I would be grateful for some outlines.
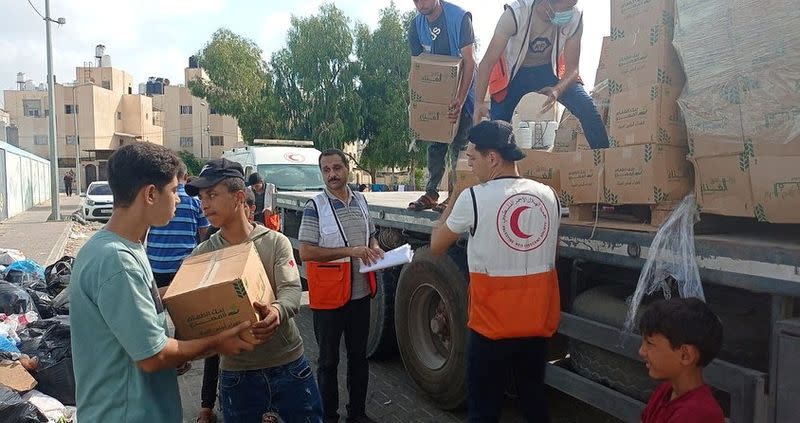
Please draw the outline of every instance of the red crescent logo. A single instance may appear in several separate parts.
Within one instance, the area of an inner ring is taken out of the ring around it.
[[[284,155],[284,158],[289,161],[297,163],[301,163],[305,161],[305,156],[302,155],[297,153],[293,153],[289,152]]]
[[[522,213],[531,208],[528,206],[523,206],[514,210],[511,215],[509,223],[511,231],[518,237],[524,239],[529,239],[532,235],[526,233],[520,229],[519,222],[520,217]]]
[[[498,211],[496,223],[496,227],[499,238],[510,248],[516,251],[523,252],[532,251],[543,245],[549,236],[551,227],[550,212],[547,206],[541,198],[535,195],[526,193],[519,193],[511,196],[504,201]],[[522,219],[524,212],[530,213]],[[521,229],[524,225],[525,230]]]

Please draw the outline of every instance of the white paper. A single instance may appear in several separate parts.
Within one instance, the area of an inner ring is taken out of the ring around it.
[[[384,257],[371,265],[367,266],[359,258],[360,266],[359,273],[365,273],[388,268],[412,262],[413,256],[413,252],[409,244],[405,244],[402,246],[387,252],[385,252]]]

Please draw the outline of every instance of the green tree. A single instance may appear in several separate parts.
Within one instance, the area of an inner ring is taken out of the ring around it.
[[[356,93],[357,79],[357,66],[352,60],[353,36],[349,20],[340,9],[331,4],[323,4],[316,15],[303,18],[293,16],[287,36],[287,46],[273,55],[270,63],[275,79],[274,88],[278,102],[277,115],[283,133],[294,138],[313,140],[319,149],[335,147],[340,148],[346,143],[355,140],[361,125],[360,100]]]
[[[359,137],[367,142],[359,162],[361,166],[367,168],[373,174],[378,169],[387,167],[414,168],[425,161],[425,148],[418,148],[414,151],[409,151],[412,136],[409,129],[408,114],[409,93],[407,80],[410,68],[410,55],[407,42],[407,24],[414,16],[413,12],[403,15],[397,8],[393,1],[387,8],[381,10],[378,26],[372,33],[364,23],[356,26],[356,54],[358,58],[360,82],[358,92],[362,105],[362,125],[359,132]]]
[[[279,130],[275,123],[274,110],[276,104],[272,90],[272,78],[268,68],[262,57],[262,50],[251,40],[234,33],[230,29],[221,28],[214,33],[211,39],[198,54],[199,63],[209,76],[208,80],[197,79],[188,83],[193,95],[206,99],[211,107],[220,112],[237,118],[244,138],[249,142],[256,138],[270,138],[276,136]]]
[[[178,154],[182,161],[186,164],[188,171],[189,175],[198,175],[202,168],[203,164],[200,159],[195,156],[191,151],[181,150]]]

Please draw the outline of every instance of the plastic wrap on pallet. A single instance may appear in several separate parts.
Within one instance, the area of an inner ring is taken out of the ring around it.
[[[796,65],[800,60],[800,32],[796,23],[800,20],[800,11],[795,0],[709,0],[705,1],[687,0],[676,0],[677,12],[674,42],[687,76],[688,83],[698,88],[708,88],[737,78],[743,73],[751,73],[761,69]]]
[[[677,293],[681,298],[696,297],[704,300],[704,294],[698,268],[695,259],[694,225],[698,217],[697,208],[694,195],[690,194],[685,197],[679,206],[659,229],[650,247],[647,260],[642,269],[633,297],[630,302],[628,313],[624,325],[624,331],[631,333],[635,327],[638,309],[645,295],[653,295],[658,289],[662,291],[665,298],[669,299],[674,294],[673,289],[677,288]]]

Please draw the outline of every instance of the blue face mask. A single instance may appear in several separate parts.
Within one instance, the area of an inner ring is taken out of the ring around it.
[[[556,26],[559,27],[567,25],[573,18],[574,12],[574,8],[570,8],[569,10],[565,11],[553,11],[551,7],[552,16],[551,19],[551,23]]]

